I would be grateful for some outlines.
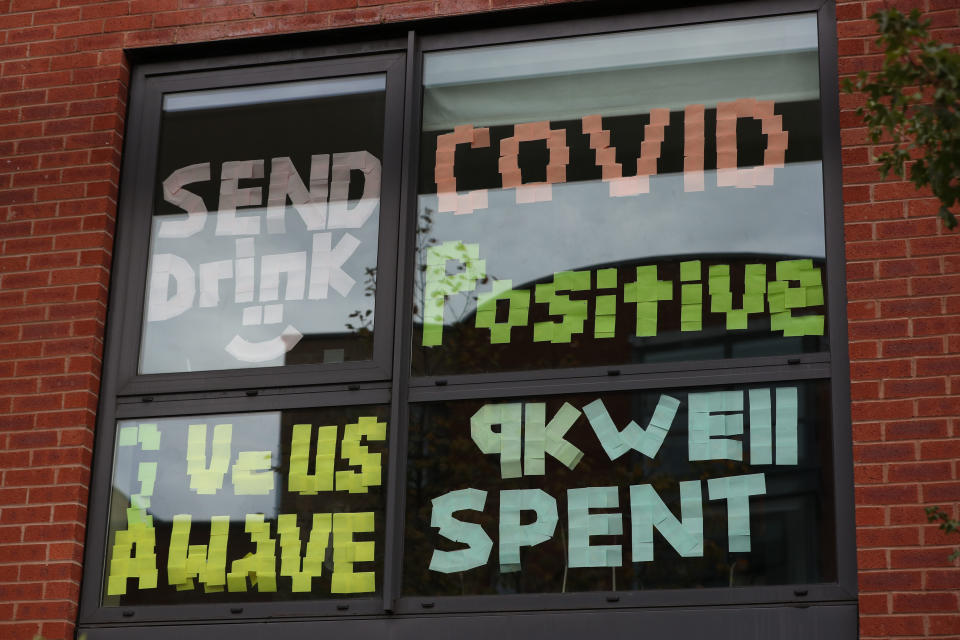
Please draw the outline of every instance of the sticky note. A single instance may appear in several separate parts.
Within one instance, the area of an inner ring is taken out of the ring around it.
[[[612,461],[617,459],[632,448],[652,459],[656,456],[672,424],[680,402],[671,396],[661,395],[653,415],[646,429],[631,420],[622,431],[618,430],[600,399],[585,406],[583,410],[604,450]]]
[[[559,315],[564,317],[560,322],[538,322],[534,324],[534,342],[548,341],[557,344],[571,342],[572,336],[583,332],[583,328],[588,312],[587,300],[571,300],[569,296],[561,295],[560,291],[581,291],[590,289],[590,271],[565,271],[555,273],[553,282],[538,284],[535,288],[535,300],[539,303],[548,303],[549,315]]]
[[[776,392],[776,424],[775,428],[776,446],[776,465],[796,465],[798,461],[798,387],[777,387]]]
[[[540,489],[522,489],[500,491],[499,536],[499,561],[501,574],[520,570],[520,548],[526,546],[535,546],[552,538],[558,521],[558,513],[555,499]],[[535,512],[535,518],[528,524],[521,524],[521,514],[523,510]]]
[[[316,495],[322,491],[333,491],[338,426],[318,426],[316,430],[317,436],[316,443],[315,470],[313,474],[308,473],[312,425],[308,424],[295,424],[292,431],[290,460],[287,484],[287,490],[305,495]]]
[[[743,406],[743,391],[714,391],[689,394],[688,459],[692,461],[725,459],[742,461],[742,443],[738,440],[723,437],[743,434],[742,412]]]
[[[751,551],[750,505],[749,498],[753,495],[764,495],[766,491],[764,473],[720,478],[712,478],[707,481],[709,500],[725,499],[727,504],[728,538],[728,552],[747,552]]]
[[[133,446],[137,444],[138,440],[138,428],[135,426],[128,426],[124,427],[121,427],[118,433],[117,440],[117,446]]]
[[[545,425],[546,403],[524,403],[524,475],[545,475],[545,454],[551,455],[570,469],[575,468],[583,457],[583,452],[563,437],[580,416],[581,412],[568,403],[564,403],[550,421]]]
[[[632,551],[633,562],[645,562],[653,560],[653,531],[655,527],[681,557],[702,557],[704,552],[703,541],[703,526],[702,499],[700,481],[683,481],[679,483],[681,499],[681,521],[677,520],[666,506],[653,486],[648,484],[630,486]]]
[[[622,545],[590,545],[590,535],[619,535],[623,534],[622,517],[621,513],[590,513],[590,508],[616,508],[618,504],[618,491],[616,486],[567,489],[568,525],[569,538],[568,545],[569,566],[573,568],[578,567],[622,567]]]
[[[479,294],[475,319],[475,326],[479,328],[485,328],[490,330],[490,344],[504,344],[510,342],[512,327],[527,326],[530,303],[530,290],[512,290],[512,280],[498,280],[493,282],[492,292]],[[507,320],[503,322],[496,322],[497,300],[507,300],[509,307]]]
[[[238,453],[236,463],[232,466],[231,475],[235,495],[269,495],[274,489],[274,472],[272,468],[272,451],[242,451]]]
[[[368,442],[386,440],[386,423],[378,421],[377,417],[359,417],[357,423],[346,424],[341,449],[341,455],[351,466],[360,467],[360,471],[336,471],[336,490],[354,493],[367,493],[370,486],[380,486],[382,480],[381,473],[382,462],[380,453],[371,451],[360,442],[364,439]]]
[[[638,337],[657,335],[658,301],[663,300],[673,300],[673,285],[671,281],[657,280],[657,265],[636,267],[636,281],[632,283],[625,283],[623,290],[623,301],[629,303],[636,303],[636,327],[635,332]]]
[[[168,571],[168,584],[182,591],[194,589],[194,579],[198,577],[206,592],[221,591],[226,584],[226,553],[229,530],[229,516],[213,516],[210,520],[210,535],[208,545],[188,545],[191,526],[191,514],[178,514],[173,517],[172,529],[167,563]]]
[[[440,535],[454,542],[466,544],[468,548],[451,551],[434,550],[428,569],[441,573],[455,573],[464,571],[487,564],[493,544],[491,539],[480,525],[461,521],[452,516],[458,511],[465,510],[482,511],[486,501],[487,491],[469,488],[449,492],[432,500],[431,527],[438,528]]]
[[[488,404],[481,407],[470,419],[472,439],[482,453],[500,455],[501,478],[514,478],[523,476],[521,456],[522,448],[522,429],[521,425],[522,403],[509,403],[507,404]],[[499,433],[492,430],[495,425],[499,425]]]
[[[748,391],[749,411],[750,464],[755,465],[772,464],[772,422],[770,389],[751,389]]]
[[[138,589],[153,589],[157,587],[158,575],[155,549],[156,537],[152,517],[143,509],[131,508],[127,510],[127,529],[116,531],[108,565],[107,588],[107,595],[122,595],[126,593],[128,578],[136,578]]]
[[[805,308],[823,305],[823,295],[821,269],[813,267],[811,259],[778,261],[776,265],[776,273],[777,279],[768,285],[768,302],[770,313],[771,331],[782,331],[784,336],[823,335],[823,314],[817,314],[794,316],[791,309]],[[799,282],[799,287],[794,287],[790,282]]]
[[[276,542],[271,536],[269,523],[265,522],[263,514],[246,514],[245,531],[249,534],[251,542],[255,544],[255,551],[233,562],[230,571],[227,575],[227,588],[229,592],[247,591],[247,580],[261,592],[276,592],[277,588],[276,577]]]
[[[361,512],[357,513],[335,513],[332,520],[333,536],[333,572],[331,580],[331,593],[361,593],[374,592],[376,588],[375,572],[371,571],[360,572],[354,571],[353,565],[357,562],[372,562],[375,558],[375,542],[371,540],[358,541],[353,538],[355,533],[374,533],[375,519],[373,512]]]
[[[444,309],[446,298],[455,294],[473,291],[476,287],[477,281],[486,277],[486,268],[485,261],[479,259],[479,245],[450,240],[438,246],[428,248],[426,266],[424,273],[425,279],[423,306],[423,346],[436,346],[441,344],[444,324]],[[461,269],[455,274],[447,275],[447,264],[450,260],[459,263]]]
[[[692,261],[685,261],[680,263],[680,277],[681,281],[692,281],[700,279],[702,270],[701,261],[697,260]]]
[[[222,487],[224,477],[228,470],[231,456],[232,424],[221,424],[214,427],[212,447],[209,466],[207,464],[206,448],[207,436],[207,424],[193,424],[188,427],[187,460],[187,472],[190,479],[190,489],[201,495],[213,495]]]
[[[302,543],[296,514],[282,514],[278,516],[278,535],[280,547],[280,576],[291,578],[291,592],[311,592],[313,578],[322,576],[323,563],[332,531],[332,515],[328,513],[314,513],[305,555],[301,556]]]

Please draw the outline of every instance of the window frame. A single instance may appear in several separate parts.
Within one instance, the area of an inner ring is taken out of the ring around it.
[[[381,54],[247,66],[240,66],[172,73],[163,69],[143,70],[139,80],[144,86],[137,104],[131,104],[129,130],[133,133],[128,154],[133,175],[124,180],[125,192],[119,210],[137,212],[128,216],[117,242],[136,255],[149,256],[151,226],[157,159],[155,151],[159,143],[163,94],[187,91],[378,73],[386,75],[386,98],[383,165],[378,235],[378,264],[392,266],[397,260],[395,234],[399,224],[399,160],[402,111],[404,53],[385,52]],[[147,374],[138,373],[144,310],[143,302],[147,286],[147,261],[133,260],[123,274],[126,299],[141,300],[141,305],[127,304],[121,323],[123,354],[119,364],[119,394],[166,393],[182,391],[200,391],[262,386],[262,379],[273,380],[272,386],[315,384],[387,379],[390,371],[394,298],[394,283],[389,279],[378,288],[374,313],[374,350],[371,360],[326,364],[321,363],[206,371]]]
[[[588,613],[629,610],[650,615],[652,608],[671,608],[670,614],[688,615],[692,606],[741,612],[777,605],[856,614],[857,593],[843,223],[835,7],[829,0],[778,0],[689,7],[621,14],[612,2],[514,11],[516,25],[489,28],[500,16],[486,15],[424,21],[412,25],[344,30],[333,35],[334,45],[292,47],[316,34],[255,39],[254,53],[235,54],[241,45],[226,45],[226,55],[200,61],[205,52],[224,52],[224,45],[204,45],[154,52],[161,62],[148,61],[134,68],[131,87],[103,377],[98,415],[79,624],[115,626],[120,633],[139,622],[226,622],[242,620],[301,618],[344,621],[357,617],[370,618],[371,630],[385,621],[428,617],[453,630],[457,619],[482,620],[497,612],[529,612],[529,619],[548,618],[552,612]],[[419,377],[411,375],[413,285],[423,54],[434,51],[815,11],[818,23],[828,352],[734,359]],[[731,588],[443,597],[402,596],[401,586],[405,521],[407,421],[409,403],[567,393],[689,387],[791,380],[829,380],[832,418],[831,435],[836,583]],[[162,92],[223,86],[233,75],[282,81],[301,68],[324,69],[322,76],[382,71],[388,74],[378,256],[378,269],[394,269],[394,277],[378,277],[374,360],[369,362],[258,368],[185,374],[137,374],[150,225],[156,160]],[[391,403],[384,491],[387,498],[381,597],[249,603],[104,607],[100,606],[116,421],[120,419],[384,403]]]

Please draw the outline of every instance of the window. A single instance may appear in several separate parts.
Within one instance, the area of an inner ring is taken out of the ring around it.
[[[682,609],[658,614],[652,628],[700,634],[734,610],[756,623],[812,605],[818,617],[792,622],[789,632],[803,638],[826,622],[839,638],[856,624],[842,261],[830,3],[647,13],[464,31],[462,22],[431,24],[394,40],[389,32],[350,43],[291,50],[280,41],[258,53],[138,64],[132,89],[80,624],[109,639],[133,626],[152,639],[194,622],[237,635],[266,633],[256,625],[216,626],[234,620],[287,620],[284,633],[309,633],[313,623],[340,635],[513,634],[518,610],[537,628],[563,614],[569,636],[599,611],[619,612],[604,623],[625,631],[658,606]]]

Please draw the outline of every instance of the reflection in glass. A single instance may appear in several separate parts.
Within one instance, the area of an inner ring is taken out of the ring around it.
[[[118,422],[102,601],[105,606],[306,599],[370,596],[379,591],[383,565],[384,497],[387,407],[373,406],[122,421]]]
[[[808,14],[438,52],[426,55],[415,297],[414,373],[430,375],[673,360],[825,351],[824,242],[818,62],[816,16]]]
[[[792,382],[695,390],[640,391],[421,404],[411,407],[404,554],[404,593],[412,595],[467,595],[696,588],[828,582],[836,578],[830,448],[830,400],[827,382]]]
[[[139,373],[180,372],[371,359],[385,102],[385,79],[381,74],[170,94],[165,96],[158,164]]]

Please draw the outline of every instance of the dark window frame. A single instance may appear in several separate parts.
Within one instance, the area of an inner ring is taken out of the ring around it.
[[[690,615],[690,607],[722,606],[696,610],[711,625],[711,611],[760,612],[754,605],[811,606],[824,612],[856,612],[857,597],[841,179],[834,5],[828,0],[779,0],[689,7],[622,15],[619,6],[611,3],[510,12],[517,18],[512,26],[477,29],[505,14],[423,21],[402,35],[399,28],[348,29],[331,35],[326,46],[303,45],[317,39],[302,35],[253,39],[255,53],[235,54],[241,45],[204,45],[158,50],[132,74],[102,388],[98,417],[79,620],[82,626],[102,632],[104,638],[123,637],[135,623],[217,622],[289,619],[347,620],[376,617],[368,622],[371,635],[385,633],[384,622],[428,618],[452,632],[465,614],[525,611],[531,621],[555,611],[587,614],[612,610],[646,612],[668,606],[675,615]],[[415,220],[423,54],[429,51],[795,13],[817,12],[820,72],[829,352],[737,359],[430,377],[410,375]],[[429,598],[401,596],[408,404],[413,402],[744,383],[829,379],[832,402],[832,463],[837,579],[835,583],[715,589]],[[378,254],[378,265],[394,269],[394,276],[377,278],[375,357],[371,362],[279,367],[184,374],[137,375],[149,230],[162,92],[372,72],[387,72],[387,106]],[[241,607],[213,603],[182,606],[100,607],[116,420],[120,419],[368,404],[391,403],[385,483],[387,502],[382,597],[288,602],[246,603]],[[466,616],[479,625],[468,637],[480,637],[497,624],[488,616]],[[148,637],[162,637],[163,627],[138,627]],[[410,635],[424,632],[410,622]]]

